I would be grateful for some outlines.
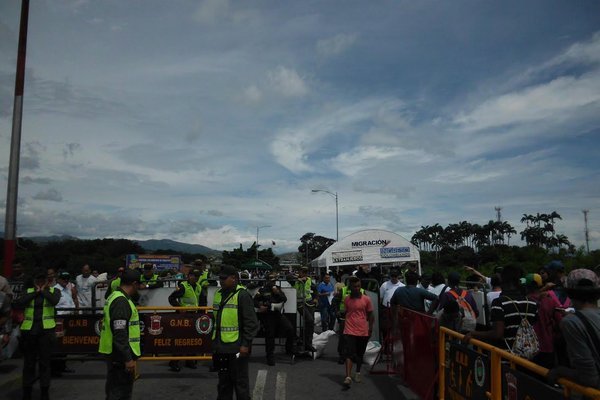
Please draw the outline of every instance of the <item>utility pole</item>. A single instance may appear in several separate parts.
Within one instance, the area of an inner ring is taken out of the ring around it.
[[[497,222],[502,222],[502,217],[501,213],[502,207],[498,206],[494,208],[496,209],[495,210],[497,215]]]
[[[260,228],[265,228],[270,227],[270,225],[267,225],[263,226],[257,226],[256,229],[256,260],[258,260],[258,252],[259,242],[258,244],[259,238],[259,232]]]
[[[587,253],[589,254],[589,239],[588,220],[588,216],[589,210],[586,209],[582,211],[584,215],[585,231],[585,237]]]
[[[12,266],[15,258],[17,205],[18,197],[18,185],[20,154],[23,100],[24,90],[26,55],[28,22],[29,8],[29,0],[22,0],[16,74],[14,99],[13,114],[13,120],[10,152],[9,171],[7,187],[7,195],[5,221],[5,236],[4,241],[5,245],[4,258],[4,275],[10,278],[12,275]]]

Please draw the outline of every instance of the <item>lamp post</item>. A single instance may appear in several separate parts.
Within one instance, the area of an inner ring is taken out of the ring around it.
[[[330,195],[335,198],[336,214],[336,242],[339,242],[339,224],[338,203],[338,193],[336,192],[334,193],[326,190],[316,189],[312,189],[313,194],[314,193],[321,192],[326,193]]]
[[[258,251],[259,243],[258,245],[259,236],[259,232],[260,228],[264,228],[271,227],[270,225],[266,225],[262,226],[257,226],[256,229],[256,260],[258,260]]]

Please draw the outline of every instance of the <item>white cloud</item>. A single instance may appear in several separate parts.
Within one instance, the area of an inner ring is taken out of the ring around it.
[[[401,148],[371,146],[362,147],[356,148],[349,152],[342,153],[331,160],[331,167],[348,176],[355,176],[359,171],[370,168],[377,164],[380,161],[399,156],[404,152]]]
[[[309,92],[309,88],[299,74],[293,69],[289,69],[279,65],[276,69],[268,72],[267,78],[269,83],[274,90],[287,97],[300,97],[305,95]]]
[[[33,199],[38,200],[52,201],[57,202],[61,202],[63,199],[61,194],[55,189],[51,189],[42,192],[38,192],[35,196],[34,194]]]
[[[243,92],[243,98],[247,101],[253,103],[259,102],[262,98],[262,93],[260,89],[255,85],[249,85]]]
[[[578,78],[572,77],[562,77],[555,79],[550,82],[488,99],[473,110],[456,118],[455,122],[469,131],[473,131],[505,126],[513,124],[520,124],[551,119],[560,120],[566,118],[576,110],[591,105],[600,101],[600,73],[594,72]]]
[[[229,12],[230,8],[230,4],[229,0],[204,0],[198,7],[194,13],[193,18],[197,21],[206,24],[215,24],[221,19],[227,16]]]
[[[307,142],[301,133],[295,132],[287,132],[276,137],[271,144],[271,152],[279,164],[291,171],[297,174],[311,171],[314,169],[307,162],[308,158],[306,154],[307,146]]]
[[[341,54],[342,53],[352,47],[356,41],[358,36],[357,34],[339,34],[332,37],[318,40],[316,44],[316,48],[318,53],[326,57],[329,57]]]

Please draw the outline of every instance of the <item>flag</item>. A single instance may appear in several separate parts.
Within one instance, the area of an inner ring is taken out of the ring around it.
[[[275,246],[276,244],[276,242],[274,241],[272,241],[272,245]]]

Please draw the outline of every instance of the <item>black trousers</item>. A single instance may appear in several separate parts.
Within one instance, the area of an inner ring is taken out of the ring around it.
[[[232,400],[234,391],[236,395],[236,400],[251,400],[250,394],[248,357],[238,357],[234,354],[218,354],[213,354],[213,362],[215,367],[218,371],[218,395],[217,400]]]
[[[36,334],[32,334],[27,331],[23,331],[22,336],[22,341],[24,357],[23,374],[23,388],[26,389],[32,387],[36,378],[36,364],[39,364],[40,388],[49,387],[51,380],[51,356],[55,341],[55,335],[54,330],[45,330]]]
[[[295,335],[293,327],[290,321],[283,315],[277,312],[268,312],[266,313],[259,313],[259,318],[264,326],[266,351],[267,356],[272,356],[275,348],[275,339],[280,332],[286,339],[286,353],[290,353],[293,351],[294,339]]]
[[[303,331],[303,343],[306,348],[312,346],[313,337],[314,329],[314,308],[304,305],[297,311],[302,313],[303,323],[302,327]]]
[[[107,360],[107,377],[105,387],[106,400],[127,400],[131,399],[134,380],[134,374],[126,370],[124,362],[115,362],[111,360]]]
[[[345,319],[338,319],[338,324],[339,328],[338,335],[338,344],[337,348],[338,354],[341,357],[345,357],[347,353],[346,345],[345,340],[345,336],[343,333],[345,325]]]

